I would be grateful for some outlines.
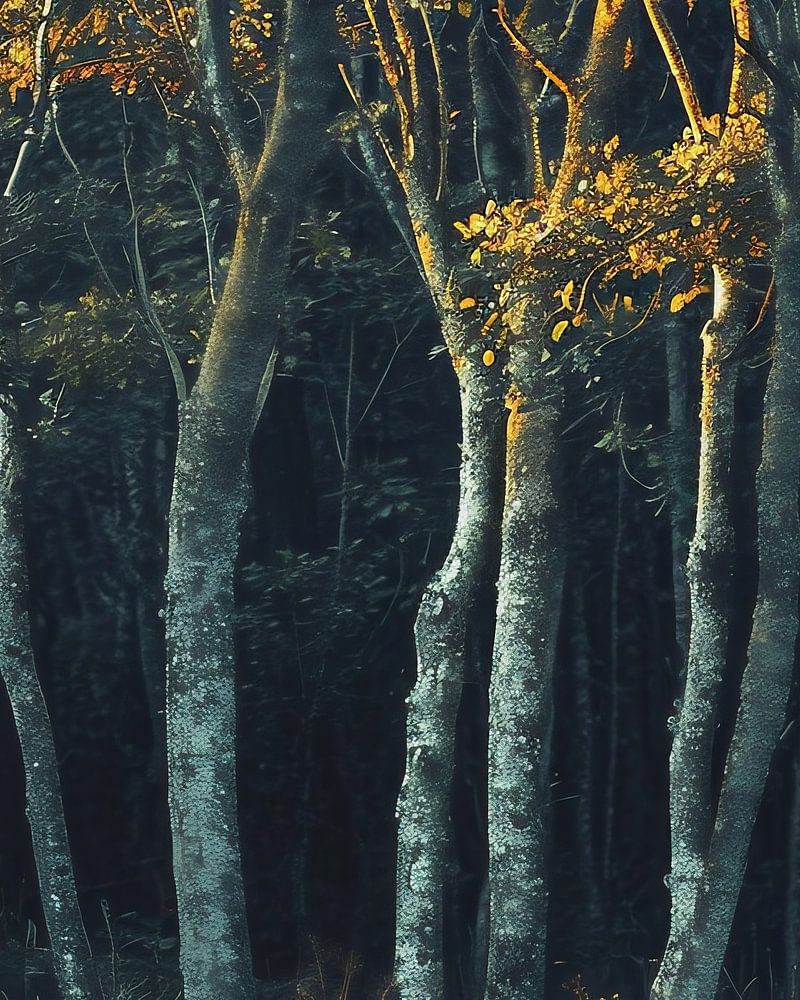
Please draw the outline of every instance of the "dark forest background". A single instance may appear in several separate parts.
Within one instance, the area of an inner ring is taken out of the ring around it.
[[[459,436],[457,387],[417,271],[370,183],[335,141],[308,201],[296,248],[276,374],[251,450],[254,492],[244,528],[238,576],[241,831],[256,974],[276,981],[304,975],[309,993],[321,997],[320,977],[336,983],[353,962],[364,990],[390,976],[393,942],[395,804],[404,766],[404,702],[415,676],[413,623],[421,591],[446,554],[456,510]],[[60,136],[38,154],[23,196],[3,212],[1,324],[20,338],[23,366],[0,377],[17,381],[27,435],[25,499],[34,647],[55,733],[78,885],[90,934],[100,953],[114,951],[134,996],[155,962],[161,971],[140,995],[174,997],[176,938],[163,753],[163,596],[167,509],[177,431],[173,382],[163,349],[136,311],[131,265],[135,224],[154,306],[190,383],[208,326],[208,271],[223,281],[235,220],[234,198],[213,148],[167,124],[153,97],[115,97],[96,81],[64,92],[59,109]],[[571,543],[556,676],[556,725],[551,802],[553,870],[549,948],[553,997],[579,972],[593,996],[643,997],[668,930],[668,724],[678,683],[673,614],[671,537],[663,474],[667,397],[658,332],[643,351],[634,343],[620,347],[603,378],[625,369],[624,406],[587,405],[577,383],[567,410],[563,483]],[[783,967],[797,730],[792,723],[780,745],[762,807],[726,967],[733,996],[771,998]],[[0,988],[9,1000],[46,995],[42,924],[24,808],[24,781],[11,711],[0,693]],[[764,370],[756,337],[738,396],[733,524],[737,541],[730,663],[741,670],[754,595],[753,494]],[[448,934],[456,942],[478,897],[484,808],[477,760],[462,759],[453,790],[461,876],[451,895]],[[27,110],[24,93],[0,115],[0,176],[10,173]],[[462,707],[463,747],[485,745],[485,705],[478,686]],[[717,43],[698,4],[690,49],[698,66]],[[672,96],[645,120],[652,140]],[[617,778],[609,793],[607,760],[616,743]],[[700,356],[694,336],[687,333],[686,358]],[[624,465],[608,431],[624,436]],[[452,996],[459,996],[460,969],[451,968]],[[721,732],[731,727],[736,704],[729,704]]]

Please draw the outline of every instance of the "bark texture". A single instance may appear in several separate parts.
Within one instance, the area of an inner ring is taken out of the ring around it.
[[[173,858],[181,936],[181,962],[186,1000],[241,1000],[254,996],[238,841],[236,793],[236,729],[233,578],[239,540],[239,524],[249,497],[248,445],[261,402],[259,391],[281,320],[289,258],[298,212],[310,174],[324,150],[327,103],[335,79],[330,65],[333,38],[332,12],[316,3],[288,3],[285,8],[284,48],[278,93],[262,155],[246,185],[228,278],[217,309],[199,380],[189,399],[182,406],[169,529],[169,561],[167,577],[167,726],[170,810],[173,838]]]
[[[508,398],[506,485],[496,630],[490,690],[489,771],[489,870],[491,919],[488,996],[495,1000],[542,997],[544,987],[547,909],[546,834],[550,792],[550,739],[552,724],[552,673],[563,583],[564,565],[553,463],[559,433],[560,393],[549,385],[549,395],[530,399],[513,389]]]
[[[785,930],[784,936],[785,946],[785,960],[784,964],[787,1000],[796,1000],[800,991],[800,983],[797,978],[800,973],[800,759],[796,750],[793,771],[792,796],[787,843],[787,876]]]
[[[728,635],[728,604],[733,542],[728,495],[728,477],[734,421],[733,410],[737,368],[724,360],[738,339],[746,333],[746,314],[735,286],[724,275],[716,273],[714,314],[703,330],[702,382],[700,446],[696,524],[689,552],[687,572],[690,596],[690,628],[686,683],[670,760],[671,872],[667,879],[671,896],[670,940],[652,994],[660,998],[695,933],[711,824],[711,768],[718,704],[725,669]]]
[[[694,525],[693,479],[696,466],[693,444],[695,437],[688,406],[688,367],[682,327],[679,323],[668,323],[665,332],[665,347],[668,382],[669,417],[669,441],[666,454],[670,493],[670,515],[672,531],[672,566],[676,647],[679,655],[681,676],[685,674],[688,657],[690,625],[689,593],[686,571],[690,543]]]
[[[800,228],[794,225],[785,228],[776,253],[776,325],[772,362],[764,404],[762,458],[757,477],[759,577],[758,592],[735,729],[728,755],[713,834],[696,906],[693,939],[676,943],[657,980],[654,996],[664,1000],[707,1000],[715,995],[747,861],[750,838],[774,749],[781,734],[794,665],[800,583],[800,525],[798,521],[798,483],[800,476],[800,444],[797,433],[800,422],[800,276],[796,265],[800,242]]]
[[[471,617],[480,592],[494,572],[500,514],[499,485],[502,480],[502,410],[492,381],[472,363],[465,363],[459,374],[462,415],[462,450],[458,520],[446,562],[425,591],[415,628],[418,657],[418,680],[409,698],[406,773],[398,804],[397,920],[395,977],[403,1000],[430,1000],[444,997],[443,926],[443,891],[449,880],[450,838],[450,790],[454,762],[456,719],[471,648],[470,634],[486,627]]]
[[[22,508],[18,489],[19,465],[13,425],[8,410],[0,406],[0,675],[7,691],[15,719],[26,778],[26,809],[37,869],[41,901],[51,945],[52,959],[57,983],[64,1000],[101,1000],[103,995],[86,936],[78,900],[62,803],[60,781],[49,715],[37,675],[30,638],[27,600],[28,591]]]

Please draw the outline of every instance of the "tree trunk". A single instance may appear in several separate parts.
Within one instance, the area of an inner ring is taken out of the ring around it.
[[[667,448],[667,464],[670,492],[670,515],[672,531],[672,567],[676,645],[680,660],[681,684],[683,684],[688,657],[690,625],[689,596],[686,575],[688,555],[693,526],[694,505],[691,493],[693,488],[694,428],[689,420],[688,391],[688,370],[684,332],[682,326],[675,321],[666,324],[665,345],[668,380],[669,424],[669,440]]]
[[[714,314],[703,330],[701,425],[696,527],[689,551],[688,570],[691,621],[686,683],[670,760],[670,821],[672,844],[672,865],[668,881],[672,900],[669,942],[652,994],[664,998],[696,931],[700,889],[705,867],[711,825],[712,759],[717,713],[726,660],[728,633],[728,605],[733,542],[728,497],[728,476],[734,420],[733,410],[737,368],[724,360],[739,336],[746,334],[745,315],[735,288],[722,274],[716,272]]]
[[[6,407],[0,405],[0,671],[14,714],[26,778],[26,808],[38,875],[41,901],[50,940],[54,971],[64,1000],[101,1000],[103,995],[82,921],[63,812],[60,782],[50,720],[36,671],[30,637],[27,600],[28,590],[22,507],[17,484],[19,465],[12,420]]]
[[[605,806],[602,870],[606,901],[612,910],[616,907],[613,875],[616,818],[618,805],[617,780],[620,734],[619,652],[620,648],[620,583],[624,528],[624,479],[623,454],[617,456],[616,481],[616,501],[614,539],[611,556],[609,626],[608,716],[607,723],[608,741],[604,788]]]
[[[502,480],[502,410],[492,380],[471,362],[465,362],[459,372],[463,431],[458,519],[448,558],[425,592],[415,627],[418,657],[418,678],[408,702],[407,767],[398,805],[397,921],[395,975],[403,1000],[444,1000],[443,925],[443,891],[449,879],[449,860],[452,856],[450,821],[450,791],[454,760],[456,719],[474,633],[487,626],[471,617],[482,589],[496,570],[495,558],[500,512],[499,485]]]
[[[552,677],[564,574],[564,565],[554,473],[561,405],[560,390],[554,383],[547,396],[528,398],[514,388],[508,395],[506,490],[503,518],[497,618],[490,695],[489,764],[489,874],[491,923],[488,996],[493,1000],[535,1000],[543,995],[547,920],[546,833],[550,794],[550,740],[553,714]]]
[[[603,945],[603,931],[604,925],[595,840],[596,811],[593,807],[595,788],[593,777],[593,746],[594,724],[591,683],[592,677],[592,656],[586,618],[585,582],[579,575],[573,583],[572,612],[569,633],[569,648],[570,662],[569,687],[572,697],[569,704],[572,727],[572,745],[570,767],[570,785],[576,795],[572,836],[575,879],[579,892],[576,921],[582,930],[574,935],[589,956],[596,956]]]
[[[785,992],[786,1000],[797,1000],[800,995],[800,895],[800,748],[796,747],[792,770],[791,803],[787,844],[786,914],[784,935],[785,947]]]
[[[772,365],[765,394],[762,453],[757,479],[759,574],[758,591],[738,714],[729,753],[696,914],[693,939],[679,942],[658,977],[656,996],[671,1000],[708,1000],[715,994],[747,861],[750,838],[774,749],[781,734],[794,666],[800,584],[800,525],[798,521],[798,482],[800,478],[800,275],[796,266],[800,246],[800,228],[795,225],[783,232],[776,254],[775,269],[777,294],[776,323]]]
[[[187,1000],[250,1000],[254,993],[238,842],[236,767],[236,713],[234,637],[234,568],[238,552],[240,520],[249,500],[248,445],[261,402],[260,388],[284,309],[286,280],[298,209],[307,191],[308,180],[325,147],[327,103],[336,79],[330,64],[334,34],[327,12],[302,2],[286,6],[283,67],[269,135],[243,201],[229,274],[217,310],[198,383],[182,407],[169,526],[169,554],[167,578],[167,735],[173,855],[181,939],[181,966]]]

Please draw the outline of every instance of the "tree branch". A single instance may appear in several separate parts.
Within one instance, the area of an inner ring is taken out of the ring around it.
[[[236,107],[231,68],[230,23],[227,3],[219,3],[214,0],[198,0],[197,7],[198,30],[197,39],[198,64],[201,90],[205,98],[215,130],[229,159],[236,183],[242,195],[246,191],[249,168],[243,123]]]
[[[662,10],[660,0],[643,0],[647,14],[667,61],[669,68],[676,83],[686,112],[695,142],[701,142],[704,134],[704,118],[698,97],[679,46]]]

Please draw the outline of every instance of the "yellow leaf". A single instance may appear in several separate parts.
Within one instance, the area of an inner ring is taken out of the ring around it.
[[[619,135],[615,135],[604,144],[603,149],[604,156],[606,160],[610,160],[616,152],[620,144],[620,139]]]
[[[467,296],[461,299],[459,303],[459,309],[464,310],[473,308],[478,304],[475,298]]]
[[[469,217],[468,222],[470,233],[476,235],[482,232],[486,226],[486,220],[483,215],[476,213],[472,213]]]
[[[481,261],[481,252],[480,248],[475,248],[472,252],[470,256],[470,262],[474,265],[479,265]]]
[[[560,296],[563,307],[571,311],[572,311],[571,296],[574,289],[574,282],[571,278],[560,293]]]
[[[598,173],[596,177],[596,186],[598,191],[602,194],[609,194],[612,190],[612,185],[609,177],[606,172],[601,170]]]
[[[455,221],[453,224],[456,229],[461,235],[465,239],[469,239],[472,234],[468,226],[463,223],[459,221]]]
[[[706,284],[700,284],[692,287],[687,291],[683,293],[677,293],[672,299],[670,303],[670,311],[674,313],[682,310],[686,305],[690,303],[701,294],[705,294],[711,292],[711,286]]]
[[[562,320],[557,323],[553,329],[551,334],[551,338],[554,342],[558,342],[564,332],[569,327],[569,322],[566,320]]]
[[[623,62],[623,69],[628,70],[633,63],[635,56],[635,52],[632,40],[629,36],[626,41]]]
[[[484,214],[487,219],[493,214],[497,207],[497,202],[493,199],[488,199],[485,209]]]
[[[633,311],[633,301],[632,296],[628,295],[624,295],[622,302],[624,307],[626,311]]]
[[[488,318],[483,325],[481,331],[483,334],[487,334],[495,324],[499,318],[499,312],[495,311]]]
[[[495,355],[494,350],[488,349],[484,352],[482,360],[485,366],[489,367],[493,365],[495,361]]]
[[[702,219],[700,215],[696,213],[691,218],[691,225],[696,228],[700,226],[702,222]]]

